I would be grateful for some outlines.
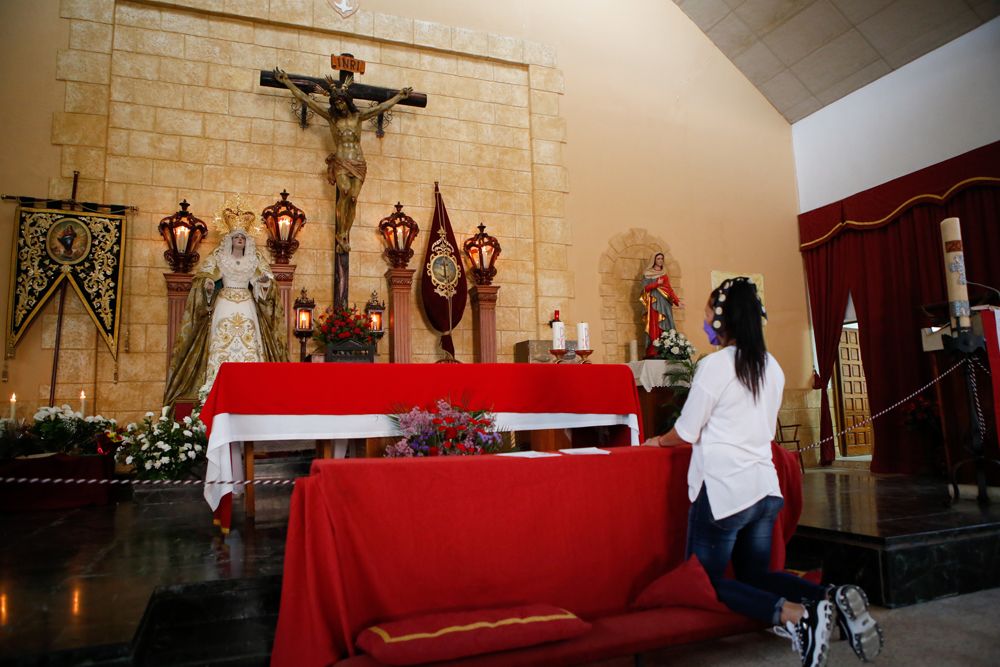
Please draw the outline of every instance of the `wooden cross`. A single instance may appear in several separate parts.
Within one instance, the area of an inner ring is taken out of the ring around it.
[[[357,83],[356,77],[347,90],[353,100],[363,100],[381,103],[393,97],[399,90]],[[365,71],[366,61],[355,58],[349,53],[339,54],[331,54],[331,68],[339,72],[339,81],[342,86],[348,77],[354,75],[363,75]],[[289,78],[305,91],[318,92],[329,95],[331,86],[328,79],[297,74],[288,74]],[[406,99],[399,102],[400,105],[422,108],[427,108],[427,93],[412,92]],[[270,70],[260,70],[259,83],[262,87],[285,88],[275,77],[274,72]],[[384,114],[378,114],[376,136],[383,137]],[[303,128],[307,126],[306,116],[308,111],[303,103],[300,107],[300,124]]]

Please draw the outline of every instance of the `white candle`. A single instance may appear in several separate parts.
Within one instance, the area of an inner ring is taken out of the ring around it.
[[[10,420],[16,420],[16,394],[12,393],[10,400]]]
[[[638,361],[638,347],[637,340],[634,339],[629,341],[629,360],[632,362]]]
[[[590,350],[589,326],[588,323],[577,323],[577,349],[584,350]]]
[[[175,229],[176,248],[178,252],[186,252],[190,231],[187,227],[179,227]]]
[[[278,219],[279,231],[279,236],[280,240],[288,240],[289,229],[291,222],[288,217],[284,216]]]
[[[557,350],[562,350],[566,349],[565,324],[559,320],[552,323],[552,349]]]
[[[953,217],[941,221],[941,231],[948,295],[950,320],[954,326],[956,317],[958,328],[971,328],[971,314],[966,279],[963,248],[959,218]]]
[[[80,412],[83,417],[86,413],[86,395],[84,390],[81,390],[80,395]]]

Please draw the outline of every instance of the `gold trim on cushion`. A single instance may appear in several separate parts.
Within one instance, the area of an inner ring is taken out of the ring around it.
[[[861,228],[881,225],[891,220],[907,208],[923,201],[934,202],[944,202],[959,189],[972,183],[995,183],[1000,184],[1000,178],[992,177],[974,177],[962,181],[949,188],[943,195],[923,194],[912,197],[895,209],[889,214],[880,219],[872,221],[854,221],[846,220],[838,223],[822,236],[809,242],[800,244],[800,250],[807,250],[820,244],[838,232],[844,227]]]
[[[560,620],[573,620],[579,618],[574,614],[564,610],[564,613],[545,616],[517,617],[503,619],[493,622],[484,621],[458,626],[449,626],[433,632],[414,633],[397,637],[393,637],[383,629],[377,626],[373,626],[367,629],[378,635],[386,643],[395,643],[421,639],[429,639],[456,632],[465,632],[479,629],[500,627],[509,625],[522,624]]]

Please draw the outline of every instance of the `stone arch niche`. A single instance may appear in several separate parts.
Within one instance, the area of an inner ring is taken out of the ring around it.
[[[669,246],[662,238],[652,235],[646,229],[633,228],[611,237],[607,249],[601,256],[599,265],[604,349],[603,356],[604,363],[618,363],[627,361],[629,340],[638,340],[640,358],[643,353],[643,308],[640,302],[642,274],[655,252],[664,253],[664,265],[672,285],[679,298],[683,298],[680,266],[673,257]],[[674,309],[674,317],[678,325],[685,320],[684,309]]]

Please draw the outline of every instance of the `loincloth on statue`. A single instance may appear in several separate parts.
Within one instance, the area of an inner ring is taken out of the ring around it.
[[[338,174],[345,172],[364,182],[367,172],[367,163],[363,160],[352,160],[339,157],[331,153],[326,159],[327,166],[328,180],[332,185],[336,186],[336,178]]]

